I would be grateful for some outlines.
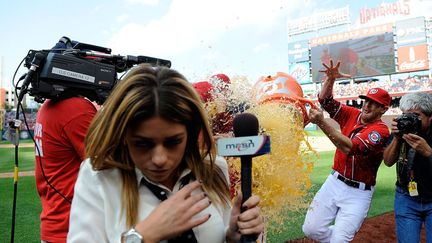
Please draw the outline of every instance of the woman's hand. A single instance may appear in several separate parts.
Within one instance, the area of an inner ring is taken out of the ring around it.
[[[262,216],[260,208],[258,206],[260,199],[258,196],[252,196],[246,201],[241,205],[242,198],[242,194],[239,192],[236,197],[234,203],[231,213],[229,227],[227,231],[226,236],[227,242],[239,242],[241,235],[258,235],[264,231],[264,217]],[[245,208],[245,212],[241,213],[241,207]]]
[[[193,217],[208,207],[211,203],[205,193],[202,192],[192,195],[193,191],[201,186],[201,185],[197,180],[185,186],[179,191],[156,207],[147,218],[140,222],[135,226],[135,230],[139,232],[143,236],[144,242],[157,242],[173,238],[185,231],[202,224],[208,220],[212,215],[208,214],[198,217]]]

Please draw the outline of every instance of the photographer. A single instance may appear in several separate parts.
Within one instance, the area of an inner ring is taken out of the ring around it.
[[[400,99],[400,109],[404,112],[402,116],[397,118],[392,122],[391,127],[393,139],[384,152],[384,163],[389,167],[396,164],[397,177],[394,207],[396,223],[396,230],[398,242],[420,242],[420,235],[422,224],[425,224],[427,242],[432,241],[432,133],[431,129],[432,117],[432,95],[428,93],[418,92],[406,94]]]

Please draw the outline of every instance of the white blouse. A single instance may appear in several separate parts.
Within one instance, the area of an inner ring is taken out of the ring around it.
[[[93,170],[89,158],[82,163],[75,187],[73,200],[70,215],[70,224],[67,242],[121,242],[121,234],[130,229],[126,225],[125,210],[122,210],[121,198],[122,192],[122,181],[119,169],[112,169],[97,171]],[[209,220],[193,229],[196,238],[198,242],[215,243],[225,242],[225,233],[229,223],[231,208],[226,208],[222,209],[212,204],[198,215],[212,214]],[[140,170],[136,168],[137,178],[140,200],[138,221],[145,219],[161,201],[145,186],[139,184],[141,180],[144,176]],[[159,184],[155,184],[169,192],[168,197],[178,191],[180,187],[180,179],[191,172],[188,168],[182,174],[176,183],[172,191],[165,187]],[[217,157],[215,164],[221,168],[228,182],[228,169],[226,161],[221,157]],[[198,193],[203,191],[199,188],[192,193]]]

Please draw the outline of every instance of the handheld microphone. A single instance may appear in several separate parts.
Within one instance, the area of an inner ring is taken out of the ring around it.
[[[243,195],[242,204],[251,197],[252,191],[252,157],[270,153],[270,141],[269,136],[258,136],[259,128],[259,123],[257,117],[250,113],[242,113],[234,117],[233,124],[234,138],[222,138],[218,140],[218,154],[221,156],[227,156],[240,157],[241,163],[241,190]],[[241,242],[255,242],[257,237],[248,235],[243,237],[242,235]],[[242,207],[242,212],[244,211]]]
[[[234,117],[233,124],[234,137],[241,137],[256,136],[258,135],[259,127],[258,119],[253,115],[249,113],[243,113]],[[240,156],[241,164],[241,188],[243,196],[242,204],[251,196],[252,186],[252,155],[249,154],[247,155]],[[248,142],[247,145],[252,145],[253,143]],[[240,149],[241,145],[237,148]],[[246,140],[247,142],[250,140]]]

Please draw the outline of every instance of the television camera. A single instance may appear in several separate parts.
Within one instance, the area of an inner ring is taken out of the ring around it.
[[[25,60],[24,66],[28,68],[28,72],[21,77],[20,80],[24,79],[19,91],[18,101],[22,100],[23,96],[27,93],[31,96],[33,96],[35,101],[41,103],[46,99],[60,99],[78,95],[84,96],[91,100],[101,104],[104,102],[117,82],[117,73],[121,73],[126,71],[134,65],[142,63],[148,63],[154,66],[163,66],[170,67],[172,63],[168,60],[145,56],[134,56],[130,55],[124,56],[111,54],[111,49],[103,47],[72,41],[67,37],[62,37],[56,45],[50,50],[29,50]]]

